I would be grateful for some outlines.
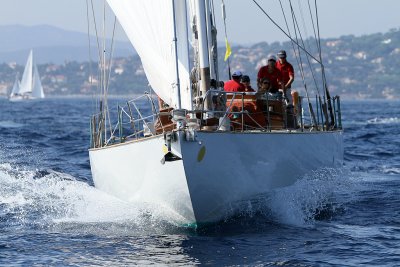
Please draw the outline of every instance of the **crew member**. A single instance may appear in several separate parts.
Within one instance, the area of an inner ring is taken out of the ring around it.
[[[276,67],[276,58],[273,54],[268,57],[268,64],[265,66],[261,67],[258,73],[257,78],[257,82],[259,89],[261,85],[261,81],[265,78],[266,78],[270,81],[271,87],[269,91],[269,92],[274,94],[277,93],[280,88],[282,88],[281,81],[281,73]]]
[[[224,90],[228,92],[244,92],[245,90],[245,88],[243,84],[241,83],[240,82],[243,75],[242,75],[241,71],[235,71],[232,75],[232,80],[227,81],[224,85]]]
[[[245,92],[255,92],[255,91],[251,86],[250,77],[247,75],[243,75],[241,79],[241,83],[243,84],[245,88]]]
[[[276,67],[279,71],[280,70],[282,77],[282,88],[285,96],[289,103],[287,104],[293,104],[293,101],[291,93],[291,86],[294,80],[294,70],[292,65],[286,60],[287,56],[286,52],[285,50],[281,50],[277,55],[279,59],[280,60],[276,63]]]

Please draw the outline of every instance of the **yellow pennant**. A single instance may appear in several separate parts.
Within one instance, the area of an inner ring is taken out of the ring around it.
[[[226,44],[226,52],[225,56],[224,61],[227,61],[228,59],[232,53],[230,45],[228,42],[227,38],[225,38]]]

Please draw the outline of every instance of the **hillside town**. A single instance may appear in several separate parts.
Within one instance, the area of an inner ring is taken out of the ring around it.
[[[356,37],[351,35],[338,38],[326,39],[321,40],[322,50],[322,57],[327,76],[328,85],[333,95],[340,94],[343,98],[352,99],[395,99],[400,98],[400,68],[400,29],[394,29],[386,33],[381,33]],[[60,64],[39,64],[38,67],[45,94],[49,96],[78,96],[91,95],[97,92],[99,87],[98,66],[97,62],[80,62],[73,61]],[[280,50],[285,49],[288,53],[288,59],[296,69],[296,76],[294,87],[301,92],[304,87],[299,70],[299,58],[295,58],[295,53],[290,42],[280,43],[260,43],[250,46],[233,46],[230,61],[230,67],[231,71],[239,70],[248,75],[254,81],[259,68],[264,65],[269,54],[275,54]],[[142,65],[138,56],[112,59],[109,92],[115,95],[126,95],[144,92],[150,90]],[[0,64],[0,96],[6,97],[12,88],[17,73],[22,74],[24,66],[14,62]],[[303,55],[301,59],[306,75],[304,80],[311,94],[321,89],[321,68],[311,59],[312,72],[307,63],[307,58]],[[304,43],[316,58],[319,56],[314,39],[308,39]],[[221,80],[228,80],[228,65],[226,61],[224,66],[220,66]],[[221,47],[219,51],[220,63],[224,60],[225,48]]]

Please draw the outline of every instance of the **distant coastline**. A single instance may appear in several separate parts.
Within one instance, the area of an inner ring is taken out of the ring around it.
[[[321,39],[324,62],[328,84],[332,96],[339,95],[344,99],[400,99],[400,38],[400,29],[394,29],[385,33],[381,33],[359,36],[348,35],[335,38]],[[97,66],[95,62],[83,61],[70,61],[66,60],[62,63],[48,63],[38,64],[39,71],[46,96],[60,96],[65,97],[85,95],[89,97],[98,90],[99,79],[96,72]],[[301,94],[305,95],[303,83],[290,42],[278,43],[280,42],[268,43],[264,42],[252,45],[232,46],[231,70],[239,70],[249,75],[254,86],[255,77],[259,67],[263,65],[267,55],[285,49],[288,53],[288,60],[294,65],[296,72],[293,88],[298,90]],[[116,96],[140,94],[150,90],[139,56],[130,54],[131,56],[118,57],[114,59],[109,88],[109,93]],[[23,73],[23,64],[19,64],[14,61],[0,64],[0,95],[7,96],[11,89],[17,73]],[[316,87],[309,70],[305,79],[310,97],[315,96],[317,91],[323,89]],[[228,64],[220,64],[220,79],[224,81],[228,80]],[[222,63],[225,52],[225,48],[219,48],[219,56]],[[316,63],[314,71],[320,80],[320,70]],[[63,54],[61,49],[57,57],[69,58],[67,54]],[[308,44],[315,44],[315,40],[310,39]],[[88,48],[86,48],[86,56],[80,58],[88,58]],[[310,51],[316,51],[312,47]],[[21,55],[26,58],[25,54]]]

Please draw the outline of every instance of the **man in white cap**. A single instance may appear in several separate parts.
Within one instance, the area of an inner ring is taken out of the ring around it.
[[[245,90],[245,89],[244,85],[240,82],[241,80],[242,75],[241,71],[235,71],[232,75],[232,80],[225,82],[224,86],[224,90],[228,92],[244,92]]]

